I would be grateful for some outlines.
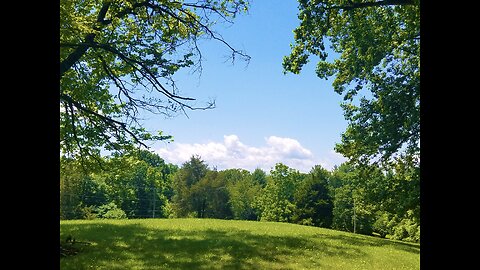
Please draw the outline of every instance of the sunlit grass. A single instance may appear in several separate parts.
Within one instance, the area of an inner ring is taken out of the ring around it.
[[[61,221],[60,240],[64,240],[70,234],[77,240],[91,244],[78,246],[82,249],[77,255],[61,258],[60,263],[61,269],[383,269],[420,269],[420,245],[406,243],[326,229],[284,223],[202,219],[145,219],[143,220],[95,220]]]

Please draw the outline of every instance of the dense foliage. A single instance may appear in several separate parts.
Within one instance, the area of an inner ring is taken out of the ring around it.
[[[197,105],[194,98],[182,96],[175,86],[174,74],[181,68],[191,68],[195,71],[202,69],[201,49],[199,44],[201,40],[211,40],[223,44],[231,57],[248,60],[250,57],[230,46],[215,30],[214,26],[218,24],[233,23],[234,18],[248,9],[248,4],[242,0],[223,0],[219,1],[205,0],[192,2],[157,0],[60,0],[60,145],[62,153],[78,157],[83,164],[92,159],[99,164],[101,151],[123,152],[142,146],[148,147],[146,143],[152,140],[169,140],[172,136],[146,130],[141,123],[147,113],[160,114],[167,116],[173,116],[186,110],[214,108],[214,100],[204,105]]]
[[[420,149],[420,2],[416,0],[357,0],[353,1],[335,0],[328,1],[308,0],[298,0],[300,25],[294,30],[294,41],[290,55],[285,57],[283,64],[285,72],[299,73],[312,55],[318,59],[316,72],[319,78],[326,79],[333,77],[333,89],[344,97],[343,109],[345,118],[349,124],[342,136],[342,142],[336,145],[337,151],[352,160],[363,163],[380,162],[388,161],[394,156],[418,156]],[[339,57],[329,57],[327,46],[336,53]]]
[[[344,101],[341,105],[348,125],[342,136],[341,143],[336,144],[336,151],[349,159],[348,163],[337,168],[327,177],[332,203],[332,228],[367,234],[375,233],[381,236],[419,242],[420,234],[420,40],[420,0],[358,0],[352,1],[334,0],[330,1],[298,0],[300,25],[294,31],[294,39],[290,55],[284,57],[283,66],[285,72],[300,73],[304,65],[313,57],[317,60],[316,72],[318,77],[324,79],[332,78],[334,91],[343,96]],[[337,55],[332,57],[328,52],[327,46]]]
[[[107,218],[113,216],[135,218],[158,217],[168,217],[171,212],[170,200],[173,194],[172,187],[172,180],[174,173],[178,170],[177,166],[165,163],[159,156],[143,149],[133,154],[104,158],[105,170],[100,170],[96,172],[84,172],[79,161],[65,158],[61,158],[60,183],[60,217],[66,219],[84,218],[89,219],[98,217]]]
[[[302,173],[279,162],[268,174],[260,169],[251,172],[240,169],[228,169],[220,171],[211,168],[198,156],[194,156],[179,167],[166,163],[156,154],[146,151],[140,151],[135,154],[121,155],[104,159],[107,170],[95,172],[83,172],[79,161],[71,159],[61,159],[60,212],[62,219],[82,219],[157,218],[177,218],[188,217],[286,222],[334,229],[416,242],[420,240],[420,206],[419,171],[412,163],[400,162],[388,169],[373,165],[368,168],[355,166],[345,163],[330,172],[318,165],[313,167],[309,173]]]

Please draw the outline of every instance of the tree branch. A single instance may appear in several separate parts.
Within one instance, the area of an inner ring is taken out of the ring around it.
[[[70,69],[86,52],[89,48],[88,44],[92,44],[96,35],[95,33],[91,33],[86,35],[84,43],[76,49],[65,59],[60,63],[60,78],[62,78],[64,73]],[[97,17],[97,22],[104,24],[108,21],[104,21],[105,16],[110,6],[109,2],[103,4],[102,8],[101,8]]]
[[[211,29],[196,18],[193,16],[188,12],[183,9],[179,10],[189,17],[204,30],[209,34],[211,38],[218,41],[222,43],[229,48],[232,52],[232,57],[234,61],[235,57],[235,53],[243,57],[248,61],[252,58],[248,55],[247,55],[242,52],[235,49],[221,37],[218,37]]]
[[[369,2],[349,3],[347,5],[326,7],[326,9],[336,9],[349,10],[361,8],[372,7],[384,6],[397,5],[416,5],[416,4],[415,0],[382,0],[384,1]],[[321,3],[327,4],[329,4],[325,2]]]
[[[76,107],[76,108],[85,112],[88,114],[97,116],[99,118],[105,123],[111,127],[116,130],[120,129],[126,132],[138,143],[147,148],[149,147],[141,141],[137,136],[128,129],[126,124],[124,123],[105,116],[98,113],[85,107],[81,104],[72,99],[71,97],[65,94],[60,94],[60,99],[61,99]]]
[[[150,82],[155,90],[165,95],[165,96],[179,105],[184,113],[186,114],[183,108],[185,107],[191,110],[204,110],[212,108],[214,106],[214,102],[205,107],[193,107],[179,100],[192,101],[196,99],[176,95],[167,90],[158,80],[157,76],[142,62],[138,61],[127,56],[122,53],[115,48],[106,44],[93,43],[90,47],[96,47],[101,48],[109,52],[113,53],[119,57],[139,72],[144,78]]]

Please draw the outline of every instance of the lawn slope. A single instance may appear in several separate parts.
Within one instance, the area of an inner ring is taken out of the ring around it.
[[[60,258],[60,269],[176,269],[345,269],[420,269],[420,245],[399,242],[320,228],[283,223],[203,219],[145,219],[143,220],[88,220],[60,221],[60,238],[63,242],[70,234],[79,242],[73,245],[81,250],[77,255]]]

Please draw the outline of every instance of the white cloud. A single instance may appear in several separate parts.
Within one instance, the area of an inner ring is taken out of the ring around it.
[[[270,136],[270,137],[266,139],[267,144],[273,152],[290,159],[309,159],[313,157],[313,155],[311,151],[302,147],[298,141],[293,139],[287,138],[283,138],[274,136]]]
[[[314,165],[320,165],[327,169],[331,169],[335,164],[339,165],[342,161],[338,154],[334,152],[328,153],[326,157],[321,160],[315,157],[310,150],[305,148],[295,139],[272,136],[265,138],[265,146],[259,147],[248,146],[242,143],[237,135],[225,135],[223,142],[210,142],[202,144],[197,144],[173,143],[165,147],[155,150],[159,155],[168,162],[179,165],[189,160],[192,155],[199,155],[211,167],[216,167],[220,170],[231,168],[242,168],[252,171],[256,168],[260,168],[268,172],[276,163],[280,162],[290,167],[298,170],[302,172],[308,172]]]

